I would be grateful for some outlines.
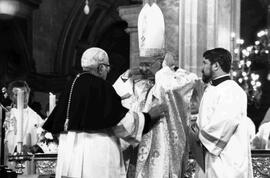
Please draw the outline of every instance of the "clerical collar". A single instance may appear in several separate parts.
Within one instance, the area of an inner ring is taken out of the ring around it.
[[[212,80],[210,83],[211,85],[216,86],[223,82],[227,80],[230,80],[231,79],[229,75],[224,75],[222,76]]]

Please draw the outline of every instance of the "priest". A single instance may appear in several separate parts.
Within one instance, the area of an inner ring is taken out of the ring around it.
[[[32,109],[28,105],[30,92],[30,88],[26,82],[22,80],[15,80],[10,83],[8,87],[8,94],[12,102],[10,109],[6,113],[6,117],[3,126],[5,129],[5,140],[6,152],[10,155],[16,152],[21,152],[25,153],[30,151],[31,146],[37,144],[39,138],[38,129],[44,122],[42,118]],[[31,170],[32,165],[28,161],[26,164],[26,168],[24,171],[25,174],[30,174],[34,170]],[[19,98],[19,99],[23,104],[22,108],[19,108],[18,98],[19,96],[23,96],[18,94],[19,90],[24,93],[23,98]],[[15,164],[14,162],[7,162],[9,168],[14,168]],[[23,147],[21,151],[18,146],[18,142],[22,142]],[[22,112],[22,117],[20,117],[20,112]],[[21,126],[21,132],[19,130]]]
[[[232,177],[251,178],[253,177],[251,160],[250,141],[247,123],[247,98],[246,94],[243,90],[237,83],[230,79],[229,73],[231,68],[231,56],[230,52],[222,48],[216,48],[206,51],[203,55],[202,78],[204,82],[210,82],[210,85],[206,88],[201,101],[199,111],[199,117],[197,121],[197,125],[193,125],[193,131],[198,134],[198,140],[201,144],[205,153],[205,177],[210,178],[225,178]]]
[[[119,144],[119,137],[134,145],[138,144],[141,139],[142,134],[150,130],[151,121],[157,121],[166,109],[165,105],[157,105],[153,107],[146,113],[130,111],[121,105],[121,99],[110,84],[105,81],[110,68],[109,59],[107,53],[99,48],[93,47],[86,50],[83,54],[81,60],[81,65],[84,70],[68,83],[66,88],[60,97],[58,103],[45,123],[43,128],[55,134],[60,134],[56,173],[56,178],[62,177],[75,178],[93,177],[96,178],[122,178],[126,177],[125,169]]]
[[[188,115],[188,107],[195,79],[193,74],[181,69],[175,70],[175,58],[172,52],[167,52],[162,63],[162,69],[161,69],[155,73],[155,83],[151,90],[147,84],[147,80],[141,80],[145,83],[137,83],[132,87],[128,84],[130,79],[134,83],[132,77],[125,80],[123,80],[124,75],[118,79],[123,84],[120,86],[129,86],[125,88],[135,88],[131,94],[130,100],[134,105],[138,105],[137,109],[147,111],[154,105],[158,103],[165,103],[168,107],[168,112],[164,115],[164,119],[159,120],[149,132],[144,135],[138,147],[138,152],[132,155],[130,161],[128,168],[128,178],[156,178],[173,177],[177,178],[184,177],[184,171],[186,163],[187,153],[187,143],[186,130]],[[117,83],[113,86],[115,86],[118,93],[122,93],[122,96],[127,96],[127,92],[131,89],[126,89],[125,92],[121,90]],[[129,99],[124,99],[123,102],[124,102]]]

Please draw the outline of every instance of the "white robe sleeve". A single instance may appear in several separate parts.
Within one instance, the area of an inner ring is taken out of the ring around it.
[[[113,85],[114,88],[117,93],[121,98],[121,99],[125,99],[129,97],[133,94],[132,87],[132,82],[131,78],[129,78],[127,77],[129,70],[128,70],[118,78]]]
[[[145,119],[143,114],[139,112],[140,113],[129,111],[125,116],[118,124],[118,125],[113,128],[113,131],[116,136],[126,141],[130,144],[134,146],[136,146],[141,140],[145,122]]]
[[[30,120],[31,118],[31,123],[32,127],[30,127],[28,133],[30,134],[31,144],[32,145],[34,145],[38,143],[39,139],[38,127],[39,128],[43,126],[41,125],[43,125],[45,121],[42,119],[40,115],[39,115],[33,110],[29,107],[28,110],[29,114],[28,116]]]
[[[243,109],[241,109],[246,103],[246,98],[239,90],[235,90],[231,89],[230,91],[220,92],[217,97],[217,101],[214,106],[212,106],[213,113],[208,115],[208,123],[203,125],[204,126],[200,128],[199,137],[202,143],[207,149],[211,153],[217,156],[220,154],[225,147],[236,130],[242,118]],[[211,95],[208,97],[212,97]]]

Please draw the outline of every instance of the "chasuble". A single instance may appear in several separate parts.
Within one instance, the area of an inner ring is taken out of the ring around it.
[[[153,105],[157,103],[166,103],[170,111],[153,127],[151,131],[144,135],[140,144],[139,147],[136,165],[134,168],[134,175],[129,177],[144,178],[167,178],[171,177],[178,178],[182,178],[184,171],[184,167],[186,163],[188,154],[187,149],[187,135],[186,137],[187,127],[188,107],[193,87],[194,80],[193,75],[183,70],[176,72],[172,71],[168,66],[164,66],[161,70],[156,73],[155,78],[155,86],[151,89],[146,101],[144,109],[146,111]]]

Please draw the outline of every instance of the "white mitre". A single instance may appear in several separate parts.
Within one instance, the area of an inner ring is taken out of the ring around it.
[[[139,15],[138,20],[138,29],[139,51],[139,55],[142,57],[148,57],[160,55],[164,54],[165,36],[165,27],[164,18],[161,10],[156,3],[154,3],[150,6],[147,2],[142,9]]]

